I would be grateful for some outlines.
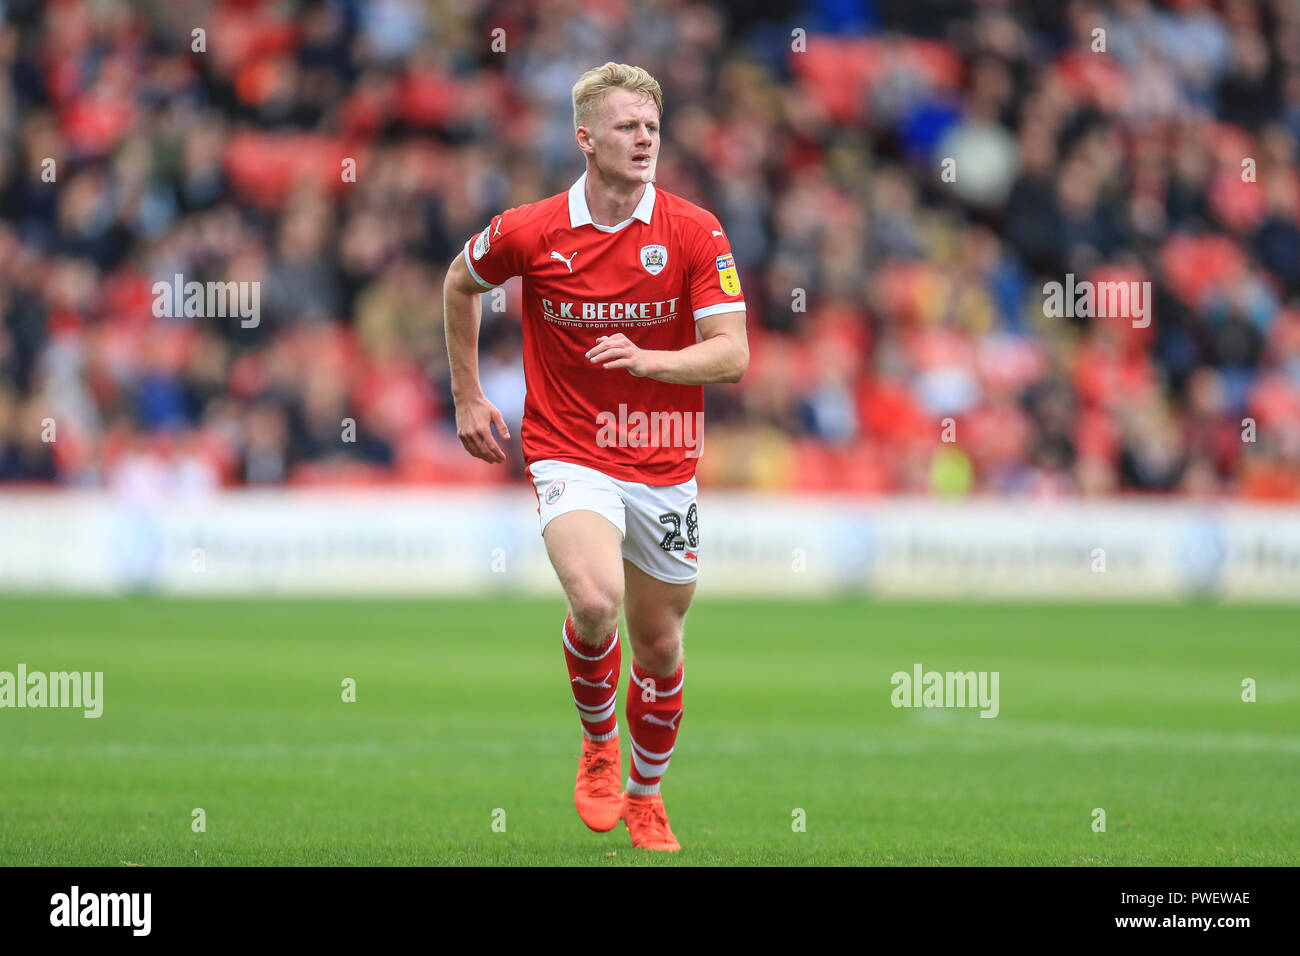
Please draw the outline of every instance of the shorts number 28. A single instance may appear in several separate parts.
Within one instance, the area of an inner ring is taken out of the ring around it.
[[[685,542],[681,536],[682,516],[675,512],[667,512],[659,516],[659,523],[672,526],[660,543],[660,547],[664,550],[670,552],[683,550],[687,543],[692,548],[698,547],[699,543],[697,505],[692,503],[687,512],[685,519],[687,537]]]

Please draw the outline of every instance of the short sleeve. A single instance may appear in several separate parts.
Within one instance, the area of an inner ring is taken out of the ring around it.
[[[494,288],[514,276],[522,274],[527,252],[528,229],[522,228],[524,217],[520,209],[516,207],[493,217],[486,227],[466,242],[463,254],[471,275],[486,290]]]
[[[707,220],[690,222],[686,229],[685,243],[689,255],[688,278],[694,319],[730,311],[742,311],[746,309],[734,258],[731,253],[729,241],[716,217],[709,216]]]

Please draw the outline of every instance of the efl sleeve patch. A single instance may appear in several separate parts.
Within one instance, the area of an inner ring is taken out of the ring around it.
[[[710,216],[693,224],[682,236],[682,247],[686,262],[691,311],[695,319],[724,312],[743,311],[745,307],[736,261],[725,235],[716,219]]]
[[[527,251],[525,247],[529,231],[515,228],[518,214],[514,208],[493,217],[484,229],[466,243],[464,257],[471,273],[479,285],[487,289],[494,288],[513,276],[521,274],[523,262]]]
[[[473,246],[472,253],[474,260],[481,260],[486,253],[490,250],[490,233],[491,225],[488,225],[478,236]]]
[[[716,266],[721,289],[727,294],[733,296],[740,294],[740,286],[733,256],[729,254],[716,257]]]

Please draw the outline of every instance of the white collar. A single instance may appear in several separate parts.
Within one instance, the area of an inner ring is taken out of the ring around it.
[[[615,226],[606,226],[594,223],[585,196],[585,188],[588,175],[585,171],[569,190],[568,197],[570,220],[573,229],[589,223],[602,231],[616,231],[624,227],[634,219],[638,219],[650,225],[655,199],[655,188],[653,183],[647,183],[642,197],[630,218]]]

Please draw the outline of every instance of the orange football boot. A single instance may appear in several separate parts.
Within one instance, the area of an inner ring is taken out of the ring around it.
[[[621,786],[621,755],[617,736],[603,742],[593,742],[584,734],[582,740],[582,750],[574,793],[575,806],[581,819],[591,829],[598,832],[611,831],[620,820],[622,809]]]
[[[661,794],[646,796],[624,793],[622,818],[626,824],[634,847],[647,850],[678,851],[682,848],[671,831]]]

